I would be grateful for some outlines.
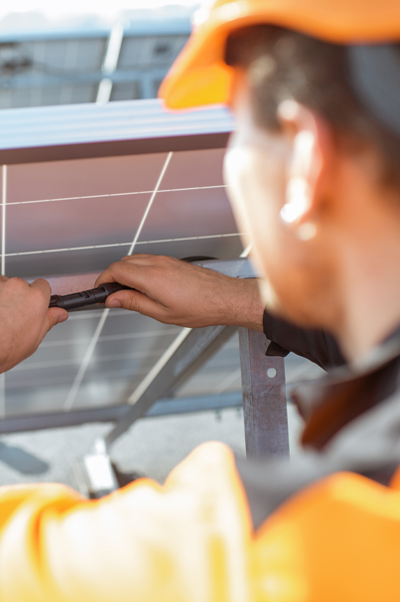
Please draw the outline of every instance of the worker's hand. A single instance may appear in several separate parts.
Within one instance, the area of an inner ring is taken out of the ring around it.
[[[263,308],[256,280],[244,280],[228,277],[208,269],[199,267],[172,257],[138,254],[125,257],[119,262],[114,263],[100,275],[96,282],[96,286],[106,282],[115,281],[136,289],[135,291],[123,290],[110,295],[105,302],[108,307],[119,307],[140,312],[161,322],[188,327],[201,327],[219,324],[232,324],[262,331]]]
[[[49,283],[45,280],[39,279],[30,284],[19,278],[7,278],[0,275],[0,329],[1,335],[0,358],[0,373],[5,372],[35,352],[45,335],[54,325],[67,319],[68,313],[64,310],[56,307],[49,309],[51,290]]]

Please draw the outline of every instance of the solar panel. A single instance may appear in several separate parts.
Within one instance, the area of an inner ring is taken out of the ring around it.
[[[0,148],[2,203],[2,261],[6,275],[33,278],[40,276],[53,277],[81,274],[70,278],[79,290],[93,285],[93,275],[127,254],[139,252],[170,255],[181,258],[198,255],[223,259],[238,258],[243,251],[222,179],[222,163],[225,143],[232,125],[228,113],[221,108],[176,115],[164,113],[158,101],[140,101],[102,106],[85,106],[5,111],[0,115],[0,129],[3,133]],[[69,320],[53,329],[34,355],[5,375],[3,417],[21,416],[122,405],[181,331],[178,327],[161,324],[136,313],[119,310],[97,310],[72,313]],[[177,395],[215,395],[240,389],[239,359],[236,340],[231,340],[189,385]]]
[[[76,72],[96,71],[101,69],[103,57],[105,52],[107,40],[104,36],[99,37],[83,38],[58,39],[28,40],[21,43],[20,49],[20,53],[30,58],[33,64],[33,71],[37,73],[48,73],[51,75],[59,75],[65,71]]]
[[[118,64],[118,70],[128,70],[138,68],[147,69],[152,67],[167,68],[171,65],[180,52],[187,40],[187,34],[183,35],[162,35],[127,37],[124,39]]]
[[[44,31],[20,33],[0,33],[0,109],[26,107],[127,100],[143,98],[155,98],[160,84],[188,38],[191,27],[188,15],[182,19],[170,18],[162,19],[146,18],[136,15],[132,22],[126,21],[123,25],[117,24],[110,30],[86,29],[79,27],[74,31]],[[108,81],[107,86],[111,88],[111,95],[100,91],[105,77]]]
[[[95,102],[101,70],[107,44],[107,36],[81,38],[77,37],[66,38],[26,39],[0,40],[0,67],[2,74],[0,90],[0,109],[36,106],[57,105],[74,103]]]

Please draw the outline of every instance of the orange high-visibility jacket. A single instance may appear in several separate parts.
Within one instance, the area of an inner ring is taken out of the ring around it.
[[[85,501],[76,493],[61,485],[42,485],[0,488],[0,602],[226,602],[383,602],[400,600],[400,472],[395,469],[400,463],[400,404],[398,377],[400,369],[400,333],[395,333],[355,375],[342,367],[337,374],[297,391],[296,400],[307,421],[303,439],[309,450],[290,464],[284,461],[248,462],[238,459],[221,443],[209,443],[199,447],[171,473],[163,487],[145,478],[99,501]],[[283,345],[287,330],[283,337],[275,336],[275,343]]]
[[[352,473],[339,473],[324,479],[294,496],[274,513],[254,532],[244,492],[231,451],[219,443],[209,443],[200,447],[172,472],[164,487],[144,479],[99,501],[84,501],[75,493],[60,485],[3,488],[0,493],[1,526],[0,535],[0,601],[5,602],[154,602],[249,602],[253,601],[294,602],[371,602],[400,600],[399,566],[400,550],[400,486],[386,487]]]

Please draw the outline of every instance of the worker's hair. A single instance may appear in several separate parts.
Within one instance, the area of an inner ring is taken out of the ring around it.
[[[258,126],[274,130],[279,128],[277,117],[277,107],[282,100],[291,98],[303,104],[325,118],[335,130],[353,144],[355,149],[366,142],[374,145],[382,159],[382,183],[400,188],[400,139],[378,123],[376,119],[362,106],[353,93],[349,83],[345,50],[344,46],[319,40],[297,32],[270,25],[257,25],[238,30],[230,35],[227,41],[225,59],[227,64],[244,68],[247,72],[252,94],[252,107],[255,121]]]

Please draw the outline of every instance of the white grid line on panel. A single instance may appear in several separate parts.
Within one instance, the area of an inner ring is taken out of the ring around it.
[[[38,251],[28,251],[12,253],[7,253],[4,257],[11,257],[31,255],[64,252],[82,251],[89,250],[109,248],[115,248],[127,246],[131,246],[132,242],[125,242],[123,243],[114,243],[73,247],[40,250]],[[162,244],[172,242],[181,242],[199,240],[203,240],[223,238],[238,237],[242,235],[239,233],[230,233],[226,234],[207,235],[188,237],[175,238],[140,241],[136,241],[136,246],[151,244]],[[246,257],[247,255],[242,254],[241,257]]]
[[[252,247],[252,243],[249,243],[248,245],[243,251],[240,255],[241,258],[247,258],[249,255],[251,251]]]
[[[102,71],[104,75],[103,79],[100,81],[97,92],[96,103],[101,104],[109,103],[113,87],[113,83],[109,76],[115,71],[117,66],[124,36],[124,25],[120,22],[116,22],[111,29],[106,52],[102,68]]]
[[[44,199],[25,201],[20,201],[7,203],[9,206],[56,202],[78,200],[88,200],[98,198],[105,198],[127,196],[131,196],[151,194],[155,191],[135,191],[119,193],[102,194],[70,197],[66,197],[50,199]],[[215,185],[211,186],[194,187],[171,189],[164,189],[156,191],[160,194],[163,193],[180,192],[184,192],[200,190],[205,190],[225,188],[229,188],[229,185]]]
[[[7,193],[7,166],[3,164],[2,169],[2,232],[1,255],[1,275],[5,276],[5,269],[6,247],[6,215]]]
[[[171,151],[168,155],[160,175],[155,188],[150,199],[147,207],[145,211],[140,224],[137,230],[136,234],[129,250],[128,255],[132,255],[134,251],[136,244],[141,233],[148,215],[160,186],[173,154]]]
[[[102,316],[76,376],[71,388],[64,403],[64,410],[69,411],[72,407],[74,403],[81,383],[84,377],[99,338],[103,329],[110,310],[109,307],[103,311]],[[159,189],[173,154],[171,151],[166,159],[155,187],[133,240],[129,251],[127,255],[132,255],[139,237],[157,193]]]
[[[152,382],[161,371],[175,352],[191,332],[193,328],[182,328],[181,332],[175,339],[153,367],[132,393],[128,399],[128,404],[134,405]]]

